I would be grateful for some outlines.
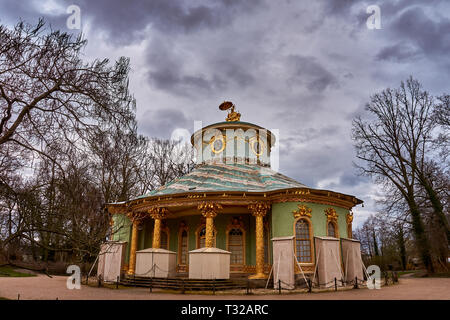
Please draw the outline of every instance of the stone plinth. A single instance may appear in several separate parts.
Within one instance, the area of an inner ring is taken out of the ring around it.
[[[314,237],[315,245],[315,252],[317,264],[317,272],[316,283],[318,283],[324,287],[330,287],[334,286],[334,279],[336,278],[339,284],[343,277],[341,265],[340,242],[338,238],[328,237]]]
[[[136,252],[136,267],[135,274],[136,276],[149,277],[163,278],[174,277],[176,274],[176,253],[172,251],[161,249],[150,248],[142,250]]]
[[[293,249],[294,243],[293,244],[294,238],[292,235],[288,237],[278,237],[272,239],[273,247],[273,265],[274,285],[274,289],[278,289],[279,284],[279,280],[281,280],[280,284],[282,289],[287,289],[291,290],[295,288],[294,265],[294,256]]]
[[[346,281],[349,282],[355,279],[355,277],[362,280],[363,278],[363,267],[361,257],[360,245],[360,241],[353,239],[341,238],[342,255],[342,259],[344,264],[344,276]]]
[[[230,258],[231,252],[216,248],[201,248],[189,252],[189,279],[230,279]]]
[[[125,251],[127,243],[125,242],[107,242],[102,244],[100,250],[98,265],[97,275],[102,277],[105,282],[113,282],[117,281],[117,277],[120,277],[124,263]]]

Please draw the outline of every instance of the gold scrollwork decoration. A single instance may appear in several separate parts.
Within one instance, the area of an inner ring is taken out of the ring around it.
[[[202,214],[205,218],[210,217],[214,218],[217,214],[219,210],[223,209],[222,205],[218,203],[214,202],[203,202],[198,205],[198,209]]]
[[[346,220],[347,224],[352,224],[353,218],[353,213],[351,210],[346,216]]]
[[[311,218],[312,214],[312,209],[304,205],[300,204],[299,204],[297,210],[292,211],[293,214],[295,219],[302,217],[306,217],[304,216]]]
[[[260,216],[264,217],[269,209],[270,209],[270,203],[266,202],[257,202],[249,205],[248,204],[248,209],[251,211],[253,216]]]
[[[337,222],[338,214],[337,214],[335,209],[330,207],[325,210],[325,214],[327,217],[327,221],[332,221]]]

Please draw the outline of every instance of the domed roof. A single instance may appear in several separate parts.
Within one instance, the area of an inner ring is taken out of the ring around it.
[[[308,187],[286,176],[276,172],[266,167],[262,167],[257,165],[241,164],[224,164],[216,163],[214,164],[198,165],[193,171],[177,179],[138,198],[190,192],[206,192],[229,191],[258,192],[265,192],[283,189],[296,188],[306,188]]]

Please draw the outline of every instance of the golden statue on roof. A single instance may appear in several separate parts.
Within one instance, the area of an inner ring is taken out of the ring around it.
[[[220,110],[226,110],[231,108],[231,109],[228,114],[226,120],[227,121],[231,122],[240,121],[240,117],[241,115],[240,113],[235,111],[235,106],[232,102],[228,101],[224,101],[219,107]]]

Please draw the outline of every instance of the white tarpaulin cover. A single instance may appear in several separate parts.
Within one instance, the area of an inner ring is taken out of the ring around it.
[[[317,274],[315,279],[316,285],[317,283],[321,286],[329,287],[334,286],[334,279],[336,278],[339,283],[343,279],[343,275],[341,265],[340,246],[340,242],[338,238],[328,237],[314,237],[315,245],[315,252],[317,267]]]
[[[278,237],[272,239],[273,247],[273,267],[274,285],[274,289],[278,289],[279,283],[280,279],[281,288],[286,289],[294,289],[295,285],[294,268],[294,257],[293,248],[294,244],[293,235],[288,237]]]
[[[352,239],[341,238],[342,256],[344,267],[344,276],[347,282],[354,281],[356,277],[361,280],[363,279],[363,267],[361,257],[360,243],[358,240]]]
[[[147,248],[149,249],[140,250],[136,252],[136,265],[135,274],[136,276],[149,277],[163,278],[174,277],[176,274],[176,252],[170,251],[165,249],[157,248]]]
[[[126,246],[127,242],[107,242],[102,244],[100,250],[97,275],[101,276],[104,281],[108,282],[117,281],[117,277],[121,276],[121,271],[123,266]]]

